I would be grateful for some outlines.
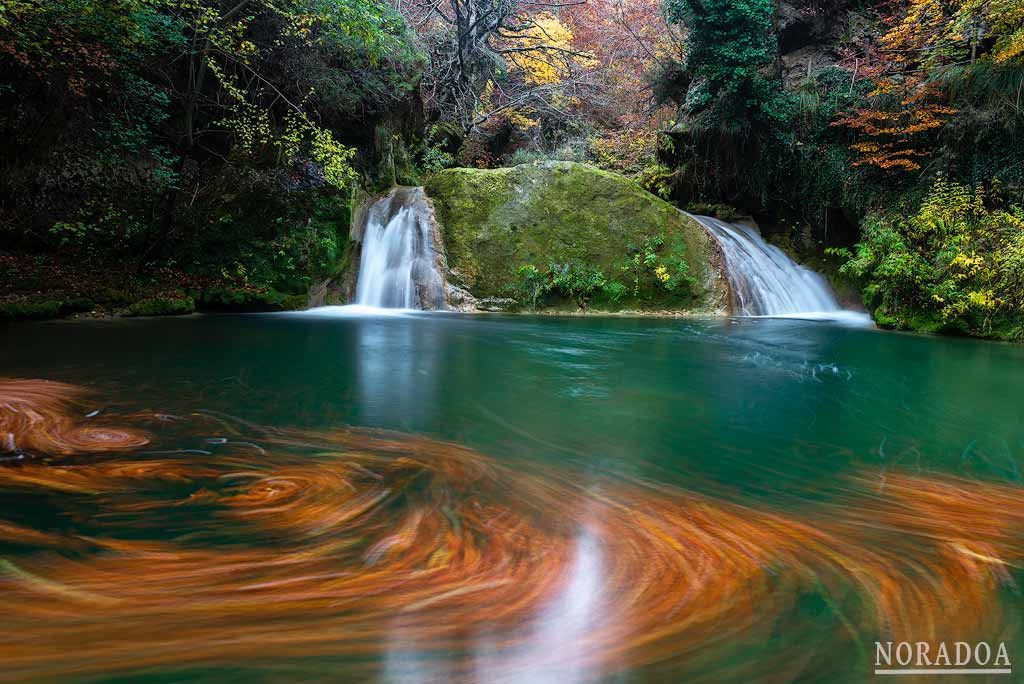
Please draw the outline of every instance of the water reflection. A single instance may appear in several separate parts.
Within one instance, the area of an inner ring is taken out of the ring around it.
[[[443,343],[436,326],[417,326],[404,321],[370,318],[357,321],[355,349],[351,361],[355,369],[362,423],[374,425],[393,425],[393,418],[398,415],[403,424],[396,426],[409,429],[435,421],[437,407],[443,404],[441,394],[445,387],[438,370]]]
[[[608,596],[600,541],[588,525],[583,525],[573,541],[572,561],[559,580],[559,590],[529,623],[523,644],[502,653],[493,637],[480,638],[475,646],[473,661],[476,682],[507,682],[511,684],[578,684],[597,680],[603,672],[616,670],[609,661],[598,667],[603,658],[600,654],[589,652],[594,646],[592,635],[598,632],[604,623],[625,617],[609,615]]]

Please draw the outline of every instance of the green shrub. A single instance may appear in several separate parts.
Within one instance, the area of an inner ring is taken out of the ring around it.
[[[513,289],[513,294],[520,306],[527,306],[531,309],[536,309],[540,298],[552,288],[546,273],[541,273],[537,267],[531,264],[521,266],[517,271],[518,280]]]
[[[155,297],[138,301],[131,304],[126,312],[126,316],[168,316],[189,314],[195,312],[195,303],[191,297]]]
[[[62,316],[62,302],[57,300],[36,299],[28,300],[0,303],[0,319],[16,320],[23,319],[43,319],[56,318]]]
[[[645,239],[640,247],[630,247],[630,255],[619,268],[628,283],[606,276],[600,268],[575,260],[559,263],[551,263],[545,272],[531,264],[523,265],[517,271],[518,280],[508,289],[523,308],[537,309],[548,293],[570,299],[585,310],[593,299],[602,299],[613,306],[630,296],[637,301],[662,299],[666,294],[684,297],[692,296],[696,281],[689,272],[689,265],[685,258],[686,246],[682,237],[674,236],[667,244],[664,235],[656,235]]]
[[[579,308],[585,310],[595,292],[600,291],[606,283],[606,279],[600,269],[574,261],[558,264],[551,264],[549,268],[549,277],[551,289],[575,301]]]
[[[611,304],[617,304],[628,292],[628,288],[621,282],[614,280],[607,280],[601,288],[603,293]]]
[[[865,305],[873,311],[880,325],[930,331],[955,332],[1006,337],[1024,321],[1024,208],[1015,205],[1004,206],[996,190],[988,193],[939,178],[914,214],[870,215],[862,224],[862,240],[851,250],[830,250],[834,254],[848,258],[840,271],[862,279]]]
[[[439,146],[435,145],[427,148],[424,152],[420,163],[420,167],[423,172],[428,174],[436,172],[453,166],[455,162],[454,156]]]

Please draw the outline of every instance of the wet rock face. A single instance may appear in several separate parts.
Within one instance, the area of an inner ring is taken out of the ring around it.
[[[446,295],[448,310],[462,312],[473,312],[481,309],[477,300],[469,291],[452,283],[448,283],[446,289]]]
[[[518,302],[512,298],[489,297],[477,301],[477,308],[482,311],[492,312],[496,313],[516,310],[518,307]]]
[[[386,308],[411,308],[425,310],[472,310],[472,302],[446,281],[447,266],[442,237],[434,216],[434,209],[421,187],[395,187],[385,194],[364,199],[353,216],[353,222],[344,258],[335,277],[312,288],[310,294],[310,306],[353,303]]]
[[[465,277],[458,269],[449,267],[446,255],[442,249],[440,265],[446,278],[446,296],[449,310],[464,312],[470,312],[478,310],[482,310],[478,301],[470,291],[466,283]],[[443,245],[443,237],[438,231],[438,244]]]
[[[782,0],[777,4],[776,21],[780,54],[785,55],[818,42],[829,40],[839,33],[843,29],[845,11],[849,3],[843,0],[827,0],[823,2],[816,2],[797,0]]]
[[[837,58],[832,49],[838,35],[844,30],[847,22],[847,10],[850,3],[843,0],[828,0],[824,2],[794,1],[783,0],[777,3],[776,16],[776,27],[783,79],[789,87],[805,78],[835,64]]]

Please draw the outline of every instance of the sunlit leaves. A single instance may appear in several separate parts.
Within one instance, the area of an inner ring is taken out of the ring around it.
[[[506,53],[511,63],[517,68],[523,71],[526,82],[532,85],[554,84],[566,77],[573,66],[585,67],[593,64],[593,59],[588,55],[576,51],[573,47],[573,33],[553,12],[540,12],[532,17],[521,33],[508,41],[510,51]]]
[[[1020,58],[1024,53],[1024,0],[958,0],[952,3],[954,9],[947,32],[954,38],[958,38],[965,43],[977,45],[985,41],[993,41],[992,57],[999,63]]]

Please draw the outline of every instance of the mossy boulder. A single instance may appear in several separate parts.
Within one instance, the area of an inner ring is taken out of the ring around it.
[[[37,320],[58,318],[78,313],[90,311],[94,308],[94,302],[88,298],[76,297],[65,299],[56,299],[44,297],[29,297],[4,302],[0,302],[0,320]]]
[[[514,290],[522,267],[530,264],[544,270],[553,264],[583,264],[604,274],[607,279],[621,279],[631,293],[639,292],[640,296],[625,304],[642,308],[701,309],[707,304],[713,242],[701,226],[670,204],[653,195],[625,177],[581,164],[565,162],[546,162],[489,170],[461,168],[444,170],[431,177],[425,186],[440,224],[452,278],[479,299],[508,297]],[[648,244],[659,244],[659,250],[689,273],[688,285],[670,292],[660,292],[651,267],[651,286],[641,293],[624,267]]]
[[[168,316],[189,314],[195,312],[195,303],[191,297],[154,297],[134,302],[130,305],[124,315],[129,316]]]

